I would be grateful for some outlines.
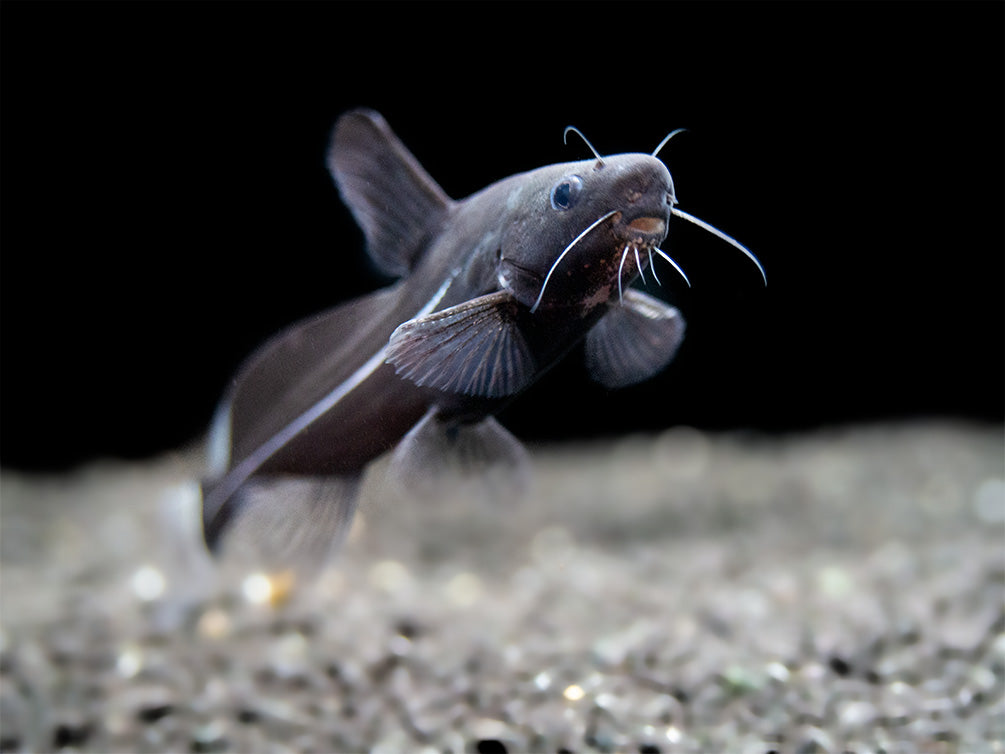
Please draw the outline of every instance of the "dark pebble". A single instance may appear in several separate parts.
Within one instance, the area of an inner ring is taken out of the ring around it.
[[[228,747],[228,742],[224,739],[218,739],[214,740],[194,740],[191,742],[190,749],[194,754],[210,754],[227,751]]]
[[[507,749],[504,743],[496,739],[484,739],[478,741],[475,746],[475,751],[479,754],[507,754]]]
[[[154,723],[171,714],[174,710],[173,704],[163,703],[143,707],[137,711],[137,719],[145,723]]]
[[[59,749],[70,747],[79,747],[84,745],[87,741],[91,733],[91,726],[83,722],[78,723],[62,723],[57,725],[53,734],[53,744],[54,748]]]
[[[834,673],[843,678],[848,676],[851,672],[851,665],[845,660],[838,656],[832,656],[829,662],[829,666]]]
[[[244,724],[255,724],[260,718],[259,713],[254,710],[245,708],[239,711],[237,715],[238,721]]]

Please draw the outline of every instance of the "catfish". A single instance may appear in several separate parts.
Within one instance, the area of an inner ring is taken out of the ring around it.
[[[408,485],[411,477],[437,475],[442,454],[455,452],[477,464],[497,462],[517,468],[525,464],[525,450],[493,416],[582,341],[589,375],[603,386],[619,388],[653,377],[672,360],[684,337],[685,323],[678,309],[630,285],[650,271],[655,280],[654,254],[684,274],[662,248],[672,216],[695,223],[741,250],[765,273],[755,256],[735,240],[678,208],[671,174],[656,155],[674,132],[651,154],[600,156],[576,128],[595,158],[551,165],[505,178],[459,202],[447,196],[375,111],[360,109],[341,115],[334,129],[326,162],[342,198],[361,227],[370,259],[397,283],[294,324],[265,343],[239,370],[221,401],[211,430],[209,473],[202,486],[204,538],[214,552],[238,529],[278,561],[322,560],[340,543],[354,518],[362,474],[371,461],[394,449],[389,469]]]

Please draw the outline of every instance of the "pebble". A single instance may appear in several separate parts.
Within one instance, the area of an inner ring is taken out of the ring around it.
[[[547,751],[676,754],[705,751],[891,754],[910,748],[995,754],[1005,736],[1005,584],[1000,535],[1001,437],[935,427],[901,434],[863,429],[832,437],[739,441],[681,431],[655,442],[635,439],[610,456],[603,447],[540,463],[547,498],[499,511],[499,524],[475,535],[460,503],[431,502],[436,528],[400,524],[389,510],[370,517],[318,589],[310,590],[263,572],[204,593],[169,631],[152,625],[152,607],[167,600],[178,579],[169,561],[157,560],[153,506],[95,495],[87,540],[100,551],[105,538],[129,533],[142,548],[106,547],[102,568],[59,555],[70,526],[43,527],[46,559],[4,564],[4,610],[0,617],[0,751],[74,751],[305,752],[349,751],[447,753]],[[889,465],[919,458],[945,466],[927,473],[895,474]],[[33,522],[30,502],[4,500],[5,513]],[[951,456],[914,448],[955,448]],[[29,481],[6,488],[31,494]],[[72,552],[85,540],[77,528]]]

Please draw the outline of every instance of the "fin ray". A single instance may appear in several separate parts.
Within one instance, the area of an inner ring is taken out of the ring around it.
[[[340,118],[333,132],[328,157],[328,166],[344,200],[365,235],[369,255],[381,271],[393,276],[403,276],[413,267],[427,241],[446,216],[453,202],[394,134],[382,116],[374,111],[361,109],[347,113]]]
[[[249,479],[229,501],[232,515],[208,538],[211,549],[220,554],[222,563],[275,572],[289,571],[301,577],[312,576],[329,562],[351,528],[358,501],[359,477],[312,477],[260,476]]]
[[[684,337],[685,323],[678,310],[651,296],[636,290],[629,290],[624,293],[622,302],[612,306],[586,336],[586,361],[591,377],[606,388],[619,388],[645,380],[663,369],[673,358]]]
[[[450,425],[439,420],[434,406],[402,439],[392,454],[388,474],[390,480],[402,495],[424,499],[441,499],[451,493],[488,500],[508,500],[523,494],[529,485],[531,474],[530,457],[523,445],[492,416],[472,424]]]
[[[517,325],[517,306],[512,294],[498,291],[404,323],[397,328],[390,338],[386,357],[388,362],[394,365],[398,374],[422,386],[474,396],[501,397],[513,395],[531,383],[537,369],[529,348]]]

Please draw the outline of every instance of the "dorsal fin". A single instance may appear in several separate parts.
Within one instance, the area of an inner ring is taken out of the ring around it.
[[[327,161],[329,169],[344,200],[364,232],[370,256],[382,271],[394,276],[403,276],[413,267],[428,240],[439,228],[453,202],[394,134],[382,116],[374,111],[361,109],[348,112],[339,119],[333,132]]]

